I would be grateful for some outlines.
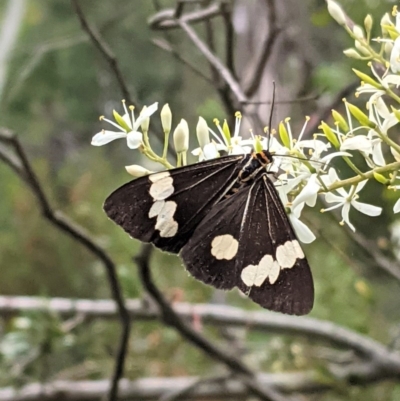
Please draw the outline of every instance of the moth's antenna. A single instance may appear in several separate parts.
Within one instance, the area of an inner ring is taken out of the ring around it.
[[[273,90],[271,106],[270,114],[269,119],[268,137],[267,144],[267,150],[269,150],[271,134],[273,113],[275,102],[275,91],[276,87],[275,85],[275,81],[272,82],[273,86]]]

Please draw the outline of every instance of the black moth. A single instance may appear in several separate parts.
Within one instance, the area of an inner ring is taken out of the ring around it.
[[[259,153],[227,156],[138,178],[119,188],[108,197],[103,207],[108,216],[134,238],[144,242],[150,242],[166,252],[179,253],[188,271],[196,278],[219,289],[227,290],[236,287],[264,308],[289,314],[304,315],[312,309],[314,296],[313,281],[308,263],[297,240],[277,191],[267,175],[266,166],[273,161],[269,151],[265,150]]]

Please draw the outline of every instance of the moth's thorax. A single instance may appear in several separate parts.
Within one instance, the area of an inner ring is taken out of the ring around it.
[[[272,155],[268,150],[264,150],[258,153],[254,152],[245,159],[246,161],[244,165],[239,173],[239,181],[242,183],[248,182],[254,180],[257,175],[264,170],[266,166],[272,163]]]

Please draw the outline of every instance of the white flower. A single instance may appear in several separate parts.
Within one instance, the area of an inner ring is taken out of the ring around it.
[[[394,213],[396,213],[400,212],[400,197],[396,202],[393,209]]]
[[[295,207],[288,202],[287,194],[283,189],[283,187],[277,187],[278,192],[282,202],[288,212],[289,219],[298,239],[304,243],[309,243],[313,242],[316,238],[315,236],[306,224],[299,220],[304,204],[303,202]]]
[[[239,134],[242,116],[240,112],[236,112],[235,115],[236,118],[235,123],[234,133],[232,137],[228,124],[225,120],[222,129],[219,122],[216,118],[214,121],[220,134],[220,136],[210,129],[211,134],[213,135],[217,142],[217,149],[222,150],[230,154],[246,154],[251,152],[253,143],[253,139],[243,139]]]
[[[361,213],[371,216],[377,216],[381,214],[382,208],[357,201],[358,197],[358,192],[360,192],[367,182],[367,179],[350,188],[349,193],[343,188],[339,188],[335,191],[340,195],[333,194],[332,192],[325,194],[325,200],[329,203],[336,203],[335,205],[323,210],[324,212],[332,210],[337,208],[342,207],[342,224],[345,223],[355,232],[355,227],[350,223],[349,214],[351,206],[358,210]],[[331,168],[328,175],[323,177],[325,183],[329,185],[340,180],[335,170]]]
[[[143,142],[143,134],[137,131],[141,126],[158,108],[158,103],[154,103],[153,105],[144,108],[136,120],[134,116],[133,108],[131,108],[131,115],[128,111],[124,101],[123,104],[125,113],[122,117],[114,110],[114,116],[117,122],[112,121],[103,117],[101,119],[109,123],[118,129],[120,131],[115,131],[103,130],[95,135],[92,139],[91,144],[95,146],[102,146],[116,139],[122,138],[126,138],[128,147],[132,149],[137,149]]]
[[[365,152],[366,154],[370,154],[372,151],[372,140],[367,137],[363,135],[357,135],[353,137],[345,137],[340,147],[340,150],[344,151],[345,150],[357,150],[361,152]]]
[[[400,72],[400,37],[399,35],[394,42],[394,46],[393,46],[390,57],[390,67],[392,71],[392,72],[396,73]]]

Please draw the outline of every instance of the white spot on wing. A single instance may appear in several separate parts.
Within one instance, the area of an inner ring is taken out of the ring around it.
[[[276,253],[276,258],[278,263],[282,269],[287,268],[292,268],[295,264],[297,259],[304,258],[304,254],[297,240],[288,241],[284,244],[278,247]]]
[[[165,238],[167,237],[171,237],[175,236],[178,230],[178,224],[173,217],[177,207],[176,203],[172,201],[163,202],[163,201],[157,216],[157,220],[155,228],[160,231],[160,236]]]
[[[237,240],[230,234],[225,234],[227,235],[222,235],[215,237],[211,243],[211,252],[214,257],[219,260],[223,259],[228,260],[232,259],[236,256],[239,244]]]
[[[297,240],[293,240],[292,242],[296,252],[297,258],[302,259],[305,257],[304,253],[298,241]]]
[[[161,177],[157,179],[152,184],[149,191],[152,198],[156,201],[165,199],[174,193],[173,180],[172,178],[167,171],[162,173],[156,174],[156,176],[166,173],[168,174]],[[154,181],[154,176],[148,176],[153,178]]]
[[[165,201],[155,201],[149,211],[148,216],[150,218],[156,217],[161,211],[165,203]]]
[[[275,261],[271,255],[265,255],[261,260],[258,265],[250,265],[244,268],[241,273],[241,278],[245,285],[249,287],[254,285],[259,287],[264,283],[267,278],[269,278],[270,283],[274,284],[278,278],[280,269],[279,264]]]
[[[277,247],[276,253],[276,257],[277,261],[281,268],[289,268],[293,267],[296,261],[297,257],[297,255],[294,247],[292,243],[292,241],[287,241],[286,243]]]
[[[149,175],[148,177],[150,181],[154,183],[166,177],[170,177],[170,173],[168,171],[165,171],[161,172]]]

